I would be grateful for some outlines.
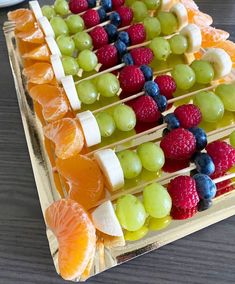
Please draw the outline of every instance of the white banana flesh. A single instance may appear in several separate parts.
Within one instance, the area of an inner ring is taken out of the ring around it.
[[[62,78],[61,81],[62,85],[67,96],[71,106],[74,111],[77,111],[81,109],[81,102],[78,97],[75,86],[74,82],[73,77],[74,76],[70,75]]]
[[[46,42],[49,48],[52,55],[58,55],[60,58],[62,55],[58,46],[54,38],[55,37],[48,36],[50,37],[45,37]]]
[[[50,57],[53,70],[56,78],[58,82],[61,82],[61,79],[66,76],[65,75],[62,63],[60,57],[57,55],[51,55]]]
[[[202,41],[202,37],[200,28],[197,25],[193,24],[189,24],[183,28],[180,32],[180,34],[186,37],[188,41],[188,47],[186,51],[188,53],[194,53],[199,51],[201,47]]]
[[[174,14],[176,16],[178,23],[178,30],[180,30],[184,27],[188,25],[188,13],[185,7],[182,3],[177,3],[171,8],[170,12]]]
[[[45,36],[50,37],[54,37],[55,39],[55,35],[51,25],[47,18],[44,16],[40,18],[39,17],[38,21],[45,35]]]
[[[162,11],[169,11],[172,6],[173,2],[172,0],[161,0],[161,4],[160,9]]]
[[[42,11],[38,2],[39,1],[29,1],[29,5],[31,10],[32,10],[34,14],[36,19],[38,20],[42,17],[43,17]]]

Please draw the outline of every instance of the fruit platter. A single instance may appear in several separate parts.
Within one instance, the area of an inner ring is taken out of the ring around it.
[[[193,0],[57,0],[49,1],[44,5],[37,1],[29,1],[28,9],[17,9],[8,13],[8,19],[3,26],[26,138],[45,224],[49,245],[56,270],[65,280],[84,281],[95,275],[176,240],[231,216],[235,214],[235,94],[235,43],[229,40],[229,33],[215,28],[211,16],[202,12]]]

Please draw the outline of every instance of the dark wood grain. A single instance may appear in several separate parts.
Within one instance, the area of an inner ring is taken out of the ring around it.
[[[29,283],[52,284],[66,283],[56,274],[50,255],[39,203],[24,135],[7,54],[4,37],[0,30],[0,284],[25,284]],[[235,248],[234,244],[235,234],[235,217],[233,217],[162,248],[118,267],[112,269],[91,279],[86,283],[124,283],[175,284],[199,284],[203,283],[212,284],[235,283]],[[234,0],[201,0],[197,2],[202,10],[211,14],[214,19],[214,25],[219,28],[223,28],[231,33],[231,38],[235,41],[235,4]],[[8,9],[0,9],[0,25],[5,21]],[[13,7],[25,7],[27,3]]]

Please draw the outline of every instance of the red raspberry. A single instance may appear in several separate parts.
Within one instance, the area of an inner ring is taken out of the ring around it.
[[[145,80],[144,76],[142,72],[137,66],[131,65],[129,66],[125,66],[121,71],[119,75],[119,77],[120,85],[123,91],[126,95],[129,94],[134,94],[139,92],[143,89],[145,81]]]
[[[114,45],[109,45],[111,44],[107,45],[106,45],[98,49],[96,54],[98,59],[98,62],[102,64],[102,69],[111,68],[109,67],[115,66],[118,62],[118,55],[117,50]]]
[[[130,51],[130,53],[134,61],[134,64],[138,66],[145,65],[149,65],[153,59],[154,57],[153,53],[151,49],[146,47],[139,47],[141,48],[136,48]]]
[[[181,127],[186,128],[190,128],[198,126],[201,121],[202,117],[202,115],[200,109],[196,106],[192,104],[187,104],[189,105],[183,105],[176,108],[174,112],[175,115],[178,119],[180,123]]]
[[[213,175],[213,176],[218,175],[222,175],[235,165],[235,150],[232,146],[227,143],[223,141],[215,141],[207,145],[206,150],[207,152],[211,157],[214,163],[215,167],[215,171]]]
[[[172,173],[176,171],[178,171],[182,169],[187,168],[190,164],[190,160],[186,159],[188,160],[179,160],[165,159],[165,161],[164,165],[162,169],[163,171],[168,173]]]
[[[100,22],[100,18],[98,13],[97,10],[91,9],[88,10],[82,15],[83,21],[84,19],[84,23],[86,27],[86,28],[90,28],[95,26],[99,24]]]
[[[156,122],[160,119],[161,115],[161,114],[159,111],[156,103],[152,97],[145,95],[143,96],[141,96],[136,99],[129,102],[129,104],[133,109],[136,115],[136,117],[137,121],[145,123],[156,123],[155,126],[158,124]]]
[[[174,207],[179,207],[183,209],[190,209],[196,206],[198,206],[197,205],[199,201],[199,197],[196,188],[196,183],[194,179],[192,177],[188,176],[178,176],[170,181],[167,188],[170,195],[172,199],[172,203]]]
[[[137,23],[130,26],[127,30],[127,32],[128,32],[131,44],[132,45],[138,44],[144,42],[146,38],[146,35],[144,25],[142,24]]]
[[[173,206],[171,210],[171,215],[173,219],[178,220],[183,220],[193,217],[197,212],[197,207],[194,207],[190,209],[186,209],[178,208]]]
[[[125,1],[126,0],[112,0],[112,9],[115,10],[123,5],[124,5]]]
[[[189,131],[183,128],[179,128],[173,130],[163,137],[161,142],[160,145],[162,149],[164,152],[166,158],[178,160],[183,160],[190,159],[195,152],[196,150],[196,140],[193,134]]]
[[[124,6],[119,7],[116,11],[119,14],[121,19],[121,23],[119,27],[128,26],[132,22],[133,18],[133,14],[132,10],[128,7]]]
[[[108,35],[104,28],[102,27],[95,27],[90,33],[91,38],[92,36],[92,40],[94,48],[95,49],[97,49],[103,46],[108,44]]]
[[[159,75],[161,76],[157,76],[154,81],[158,84],[160,91],[161,94],[165,96],[168,100],[172,98],[173,98],[173,94],[176,90],[176,85],[175,81],[172,76],[166,75]]]
[[[70,0],[69,3],[69,8],[72,13],[76,14],[86,11],[88,8],[88,4],[87,0]]]

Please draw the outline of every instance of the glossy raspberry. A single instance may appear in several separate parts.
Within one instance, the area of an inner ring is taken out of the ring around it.
[[[190,159],[195,152],[196,150],[196,140],[193,134],[189,131],[183,128],[179,128],[173,130],[163,137],[161,142],[160,145],[162,149],[164,152],[166,158],[178,160],[183,160]]]
[[[88,10],[82,15],[83,21],[84,19],[84,23],[86,27],[86,28],[90,28],[95,26],[99,24],[100,22],[100,18],[98,13],[97,10],[91,9]]]
[[[145,41],[146,37],[145,29],[143,25],[144,24],[134,24],[130,26],[127,30],[128,33],[130,38],[131,45],[133,45],[141,43]]]
[[[171,215],[173,219],[178,220],[183,220],[193,217],[197,212],[197,207],[189,208],[191,209],[186,209],[178,208],[173,206],[171,210]]]
[[[125,66],[121,71],[119,75],[119,77],[120,85],[123,91],[126,95],[129,94],[134,94],[139,92],[143,89],[145,81],[145,80],[144,76],[142,72],[137,66],[131,65],[129,66]]]
[[[162,169],[163,171],[168,173],[172,173],[176,171],[178,171],[182,169],[186,168],[190,165],[190,161],[189,159],[185,160],[179,160],[165,159],[165,161],[164,165]]]
[[[120,27],[121,27],[125,26],[130,25],[131,21],[132,23],[133,17],[133,13],[131,9],[129,7],[125,6],[122,6],[120,7],[115,11],[119,13],[121,20],[121,22]]]
[[[92,36],[92,41],[94,49],[97,49],[103,46],[108,44],[108,35],[104,28],[102,27],[95,27],[90,33],[91,38]]]
[[[161,94],[165,96],[168,100],[172,98],[173,98],[173,94],[176,90],[176,85],[175,81],[172,76],[166,75],[160,75],[156,77],[154,81],[158,84],[160,91]]]
[[[138,66],[145,65],[149,65],[153,59],[154,57],[153,53],[151,49],[146,47],[139,47],[141,48],[136,48],[130,51],[130,53],[134,61],[134,64]]]
[[[112,4],[113,10],[115,10],[123,5],[124,5],[125,1],[126,0],[112,0]]]
[[[229,170],[229,169],[235,165],[235,150],[232,146],[227,143],[223,141],[215,141],[209,144],[208,144],[206,148],[207,152],[211,157],[214,163],[215,167],[215,171],[213,175],[212,176],[223,174]]]
[[[161,115],[161,114],[158,109],[157,105],[154,100],[154,99],[149,96],[145,95],[140,97],[139,97],[136,99],[131,101],[129,104],[133,109],[136,115],[136,117],[137,121],[145,123],[152,123],[156,122],[156,126],[157,125],[157,121],[160,119]]]
[[[118,55],[117,50],[114,45],[106,45],[98,49],[96,55],[98,59],[98,62],[102,64],[102,70],[114,66],[118,63]]]
[[[193,104],[189,104],[187,105],[183,105],[176,108],[174,112],[175,115],[178,119],[180,123],[180,126],[187,129],[188,128],[192,128],[198,126],[201,121],[202,117],[202,116],[201,112],[199,108]]]
[[[199,200],[199,197],[196,188],[196,183],[194,179],[192,177],[188,176],[178,176],[170,181],[167,188],[170,195],[172,199],[172,202],[173,206],[182,208],[183,209],[189,209],[194,207],[198,204]]]
[[[70,0],[69,3],[69,8],[72,13],[76,14],[86,11],[88,8],[88,4],[87,0]]]

